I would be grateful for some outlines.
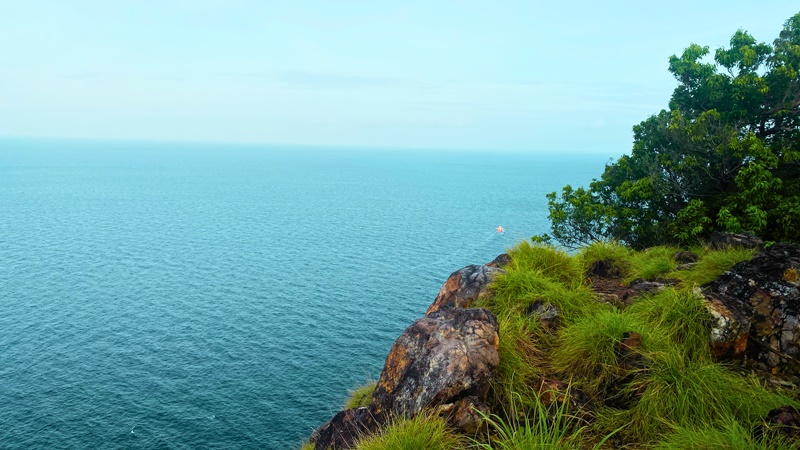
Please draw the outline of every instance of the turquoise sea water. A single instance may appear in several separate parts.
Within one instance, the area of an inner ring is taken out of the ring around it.
[[[449,273],[468,264],[487,262],[516,242],[548,229],[545,194],[566,184],[583,185],[600,174],[607,155],[526,155],[502,153],[324,149],[190,144],[0,140],[0,448],[296,448],[309,433],[338,410],[350,388],[378,376],[392,341],[415,319],[422,316]]]

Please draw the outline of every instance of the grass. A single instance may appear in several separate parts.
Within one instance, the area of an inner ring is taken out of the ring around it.
[[[701,428],[697,429],[687,428],[678,428],[655,446],[655,450],[683,450],[687,449],[704,450],[784,450],[797,449],[800,444],[793,442],[781,436],[764,436],[758,439],[753,436],[752,430],[736,422],[730,422],[718,428]]]
[[[523,396],[518,394],[511,404],[511,411],[507,411],[504,415],[507,419],[497,415],[486,417],[489,424],[492,435],[483,441],[473,440],[474,448],[488,450],[519,450],[600,448],[603,444],[613,433],[606,436],[598,442],[590,446],[587,434],[588,428],[582,419],[568,412],[568,402],[555,402],[548,407],[537,399],[532,408],[526,408],[527,413],[521,414],[515,409],[522,406]],[[554,393],[554,397],[559,397],[562,393]]]
[[[646,280],[653,280],[668,273],[676,268],[679,264],[674,260],[674,256],[679,249],[667,246],[654,247],[640,252],[631,253],[629,257],[630,271],[627,278],[627,282],[637,278],[642,278]]]
[[[601,310],[605,307],[594,300],[594,294],[588,287],[578,284],[568,287],[557,280],[550,278],[544,273],[538,270],[527,270],[514,267],[506,267],[507,273],[496,276],[492,286],[493,298],[484,304],[497,314],[510,313],[525,314],[529,305],[539,299],[550,303],[558,308],[562,317],[565,322],[572,322],[578,317],[593,313]]]
[[[611,261],[622,271],[623,276],[627,276],[630,271],[630,257],[632,253],[627,247],[615,242],[595,242],[588,246],[581,248],[578,253],[578,259],[582,267],[582,273],[586,273],[593,262],[600,261]]]
[[[754,424],[766,415],[769,410],[787,404],[798,404],[795,400],[778,393],[770,392],[755,380],[745,378],[728,370],[721,364],[687,362],[678,351],[672,351],[651,365],[650,370],[644,373],[631,384],[629,390],[642,392],[639,400],[628,410],[605,410],[602,418],[604,429],[613,429],[625,424],[624,436],[630,440],[641,442],[654,442],[673,428],[680,427],[695,429],[712,426],[719,426],[732,422],[744,424]]]
[[[582,285],[583,271],[580,262],[565,252],[546,245],[532,244],[524,240],[508,252],[513,261],[505,269],[509,271],[521,272],[537,272],[549,279],[569,287],[574,287]]]
[[[578,385],[592,393],[596,393],[602,385],[622,375],[615,352],[616,348],[626,332],[635,332],[643,335],[643,345],[646,349],[651,340],[649,331],[644,323],[640,321],[634,316],[615,310],[607,310],[593,315],[589,315],[561,331],[557,344],[552,353],[551,365],[560,376],[574,377]]]
[[[371,403],[372,397],[372,393],[376,386],[377,382],[367,382],[367,384],[359,386],[350,392],[350,394],[344,405],[344,409],[349,409],[367,406]]]
[[[467,440],[450,429],[443,418],[433,415],[420,414],[410,419],[397,419],[378,433],[374,435],[367,436],[359,440],[354,448],[358,450],[452,450],[466,448]]]
[[[543,364],[542,353],[535,343],[533,330],[537,327],[534,322],[525,316],[518,314],[510,314],[506,313],[498,317],[500,339],[498,351],[499,355],[499,362],[492,385],[492,392],[496,404],[510,404],[515,393],[523,392],[528,384],[536,377],[541,375],[541,368]]]
[[[711,357],[709,349],[710,331],[708,325],[710,317],[701,299],[689,289],[680,289],[668,288],[653,295],[644,297],[635,302],[627,308],[624,313],[634,318],[636,323],[644,324],[651,336],[656,336],[656,340],[662,340],[661,345],[678,348],[684,357],[693,360],[709,362]]]
[[[735,248],[715,251],[708,250],[701,258],[691,270],[685,271],[674,272],[675,275],[680,277],[687,285],[702,285],[710,282],[739,262],[751,259],[757,251],[753,249]]]

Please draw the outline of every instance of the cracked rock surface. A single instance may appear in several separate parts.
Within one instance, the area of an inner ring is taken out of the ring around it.
[[[717,346],[715,354],[719,356],[738,356],[745,353],[758,368],[797,373],[800,359],[800,246],[793,244],[778,243],[756,255],[752,260],[738,263],[711,283],[703,287],[702,291],[707,300],[707,306],[716,322],[712,329],[712,349]]]

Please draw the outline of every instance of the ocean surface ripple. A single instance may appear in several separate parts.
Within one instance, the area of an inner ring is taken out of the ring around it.
[[[421,317],[449,273],[468,264],[487,262],[518,241],[548,230],[545,194],[566,184],[585,185],[602,171],[604,159],[600,156],[295,148],[243,146],[104,142],[2,140],[0,144],[0,448],[175,448],[296,448],[309,433],[339,409],[351,388],[377,377],[393,340],[415,319]]]

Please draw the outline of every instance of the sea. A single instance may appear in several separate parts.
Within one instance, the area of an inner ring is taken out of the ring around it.
[[[391,344],[427,308],[450,273],[469,264],[486,263],[518,242],[549,230],[546,194],[568,184],[581,187],[600,175],[611,154],[604,152],[566,153],[315,147],[205,143],[0,139],[0,449],[297,449],[313,430],[340,410],[350,390],[378,377]]]

